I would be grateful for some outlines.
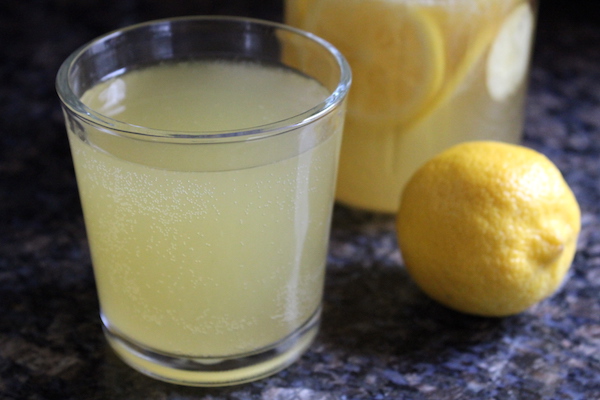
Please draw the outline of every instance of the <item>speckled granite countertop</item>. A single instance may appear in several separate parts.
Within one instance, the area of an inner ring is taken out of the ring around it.
[[[543,4],[528,103],[525,144],[545,153],[560,167],[579,200],[583,213],[583,226],[577,253],[569,279],[556,295],[520,315],[502,319],[475,318],[452,312],[433,303],[417,290],[404,271],[396,244],[391,218],[337,207],[334,219],[321,333],[309,352],[299,362],[279,374],[259,382],[223,389],[185,388],[154,381],[131,370],[115,357],[103,339],[98,314],[98,306],[66,136],[54,87],[54,76],[61,61],[80,44],[116,27],[151,18],[194,13],[234,14],[279,19],[282,5],[277,1],[179,1],[3,0],[0,9],[0,399],[94,399],[187,400],[198,399],[323,400],[364,399],[600,399],[600,20],[596,5],[572,13],[577,1]]]

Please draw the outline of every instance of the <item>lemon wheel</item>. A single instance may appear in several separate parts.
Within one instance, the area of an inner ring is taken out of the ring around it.
[[[487,85],[490,96],[497,101],[504,101],[514,93],[525,78],[529,61],[530,50],[534,27],[534,17],[532,9],[528,3],[524,3],[515,8],[505,20],[491,48],[487,63]]]
[[[372,2],[356,0],[318,0],[310,15],[305,16],[305,28],[329,41],[345,55],[351,66],[353,73],[353,86],[349,99],[349,113],[359,118],[370,120],[391,120],[402,123],[409,120],[420,112],[439,89],[444,77],[444,47],[442,33],[430,16],[419,9],[399,2]]]
[[[304,22],[309,14],[312,8],[314,3],[319,0],[286,0],[285,3],[284,14],[284,18],[287,24],[294,26],[299,27],[303,26]]]

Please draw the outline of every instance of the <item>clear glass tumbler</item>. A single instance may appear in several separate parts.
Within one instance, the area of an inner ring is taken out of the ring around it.
[[[346,56],[352,68],[353,78],[341,154],[336,199],[346,205],[380,212],[395,213],[399,207],[401,193],[406,182],[420,165],[447,147],[466,141],[483,140],[519,142],[522,136],[525,97],[538,0],[285,0],[285,19],[287,23],[312,32],[329,41]]]
[[[330,44],[310,34],[280,24],[236,17],[184,17],[138,24],[103,36],[75,51],[62,65],[57,75],[57,91],[62,102],[95,273],[104,331],[110,345],[125,362],[145,374],[174,383],[198,386],[216,386],[236,384],[265,377],[291,364],[307,349],[318,331],[329,233],[346,99],[352,76],[344,57]]]

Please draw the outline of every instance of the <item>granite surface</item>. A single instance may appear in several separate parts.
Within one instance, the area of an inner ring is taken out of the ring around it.
[[[143,400],[241,399],[272,400],[417,399],[600,399],[600,20],[595,5],[572,7],[578,2],[543,3],[530,86],[524,143],[545,153],[559,166],[581,204],[583,226],[574,263],[564,286],[551,298],[516,316],[500,319],[476,318],[453,312],[432,302],[416,288],[403,269],[390,217],[336,207],[328,266],[322,330],[313,346],[297,363],[277,375],[258,382],[222,389],[187,388],[154,381],[126,367],[107,346],[101,332],[96,295],[78,197],[61,113],[54,89],[54,77],[61,61],[79,45],[108,30],[146,19],[184,14],[221,13],[280,19],[280,1],[183,1],[3,0],[0,11],[0,400],[138,399]]]

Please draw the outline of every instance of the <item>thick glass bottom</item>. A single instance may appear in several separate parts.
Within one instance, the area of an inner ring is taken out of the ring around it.
[[[282,370],[294,362],[306,351],[313,341],[319,329],[321,311],[320,307],[307,322],[287,337],[272,345],[253,352],[224,358],[203,358],[161,353],[153,349],[143,347],[120,334],[113,329],[105,318],[102,318],[104,332],[107,339],[112,348],[123,361],[138,371],[153,378],[180,385],[210,387],[236,385],[264,378]]]

